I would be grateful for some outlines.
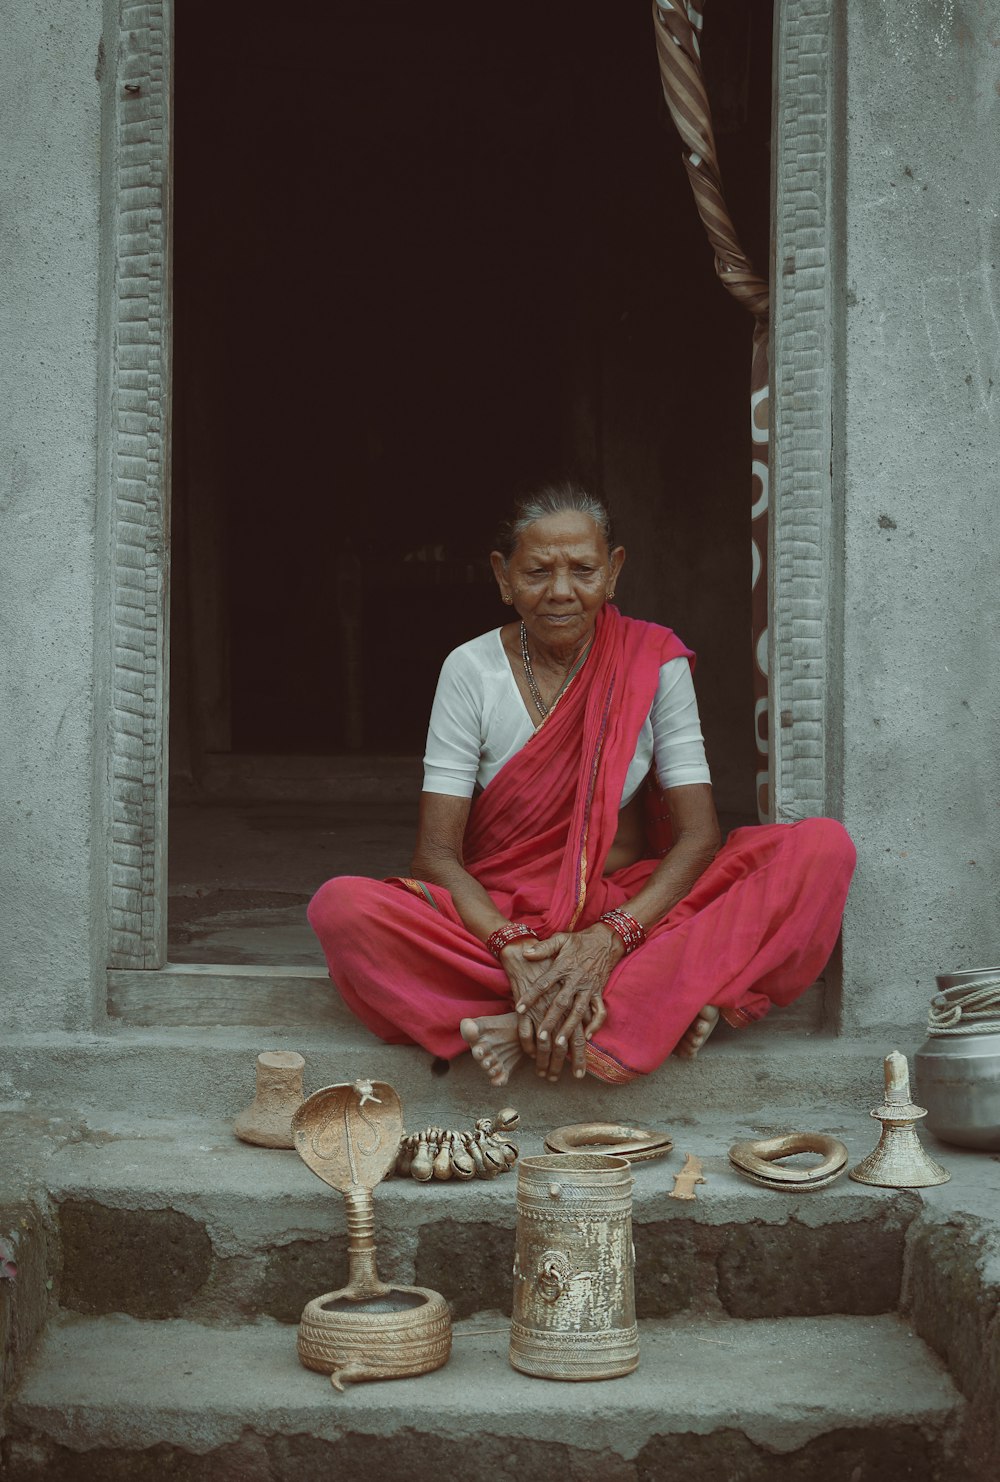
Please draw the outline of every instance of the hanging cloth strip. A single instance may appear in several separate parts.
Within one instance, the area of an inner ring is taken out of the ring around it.
[[[1000,1033],[1000,974],[995,978],[981,980],[975,984],[950,988],[938,994],[931,1002],[928,1012],[928,1034],[933,1037],[979,1033]]]
[[[700,60],[701,5],[691,0],[653,0],[654,29],[662,86],[667,105],[684,146],[683,158],[698,211],[715,255],[716,272],[725,289],[754,316],[751,374],[751,442],[752,484],[751,537],[752,579],[751,612],[757,765],[757,807],[761,822],[769,817],[768,768],[770,690],[768,674],[768,479],[769,451],[769,290],[742,250],[724,198],[710,108]]]

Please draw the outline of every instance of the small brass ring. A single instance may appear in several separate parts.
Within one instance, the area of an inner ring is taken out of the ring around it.
[[[666,1155],[673,1148],[673,1141],[666,1132],[656,1132],[641,1128],[605,1122],[586,1122],[557,1128],[545,1137],[545,1147],[548,1152],[557,1154],[578,1152],[582,1149],[594,1152],[605,1152],[626,1158],[631,1162],[649,1161]]]
[[[813,1187],[831,1182],[845,1170],[848,1159],[848,1150],[840,1140],[824,1134],[794,1132],[773,1138],[738,1142],[729,1149],[729,1160],[736,1170],[753,1180],[771,1187]],[[808,1152],[821,1154],[821,1161],[808,1168],[781,1167],[778,1160],[798,1154]]]

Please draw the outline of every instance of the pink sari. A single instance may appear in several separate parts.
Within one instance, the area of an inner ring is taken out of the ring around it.
[[[815,819],[736,830],[692,891],[649,931],[646,944],[617,965],[604,989],[608,1021],[588,1047],[588,1069],[600,1079],[617,1083],[651,1071],[669,1054],[702,1006],[714,1002],[733,1024],[745,1024],[797,996],[819,973],[836,940],[854,861],[853,846],[839,823]],[[544,722],[474,801],[466,829],[463,861],[508,919],[526,922],[542,936],[585,927],[638,892],[659,861],[650,857],[607,876],[602,869],[617,832],[625,776],[656,691],[660,667],[673,657],[695,657],[671,630],[628,618],[609,605],[599,614],[589,658]],[[461,921],[448,890],[413,880],[374,881],[340,876],[319,889],[308,914],[326,953],[331,976],[346,1003],[377,1035],[390,1042],[417,1043],[447,1058],[464,1050],[458,1022],[511,1010],[510,987],[503,968]]]
[[[671,630],[622,616],[615,608],[606,605],[599,614],[591,652],[575,679],[534,735],[491,781],[473,805],[464,841],[465,864],[510,919],[529,922],[544,937],[593,922],[606,909],[603,866],[617,832],[624,779],[655,695],[661,665],[676,657],[695,657]]]

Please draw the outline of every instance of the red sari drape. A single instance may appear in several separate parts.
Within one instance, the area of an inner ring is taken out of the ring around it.
[[[464,862],[510,919],[529,922],[544,937],[596,919],[604,909],[603,865],[617,832],[625,777],[656,692],[661,666],[673,658],[695,656],[670,629],[628,618],[609,605],[600,611],[590,654],[572,684],[523,748],[498,773],[473,804],[464,842]]]

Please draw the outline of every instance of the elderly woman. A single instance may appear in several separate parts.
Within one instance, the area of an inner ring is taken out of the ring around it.
[[[854,848],[840,824],[826,819],[736,829],[721,847],[691,676],[695,656],[671,630],[623,616],[611,605],[626,553],[614,543],[605,507],[570,485],[522,500],[490,559],[502,598],[517,619],[456,649],[445,661],[431,712],[413,877],[380,882],[348,876],[329,880],[312,900],[308,916],[325,950],[332,978],[349,1007],[386,1042],[420,1044],[436,1056],[452,1057],[467,1047],[497,1087],[522,1057],[532,1058],[539,1075],[556,1081],[568,1059],[573,1075],[620,1083],[654,1070],[673,1051],[693,1057],[720,1016],[741,1026],[794,999],[814,980],[834,946],[854,864]]]

